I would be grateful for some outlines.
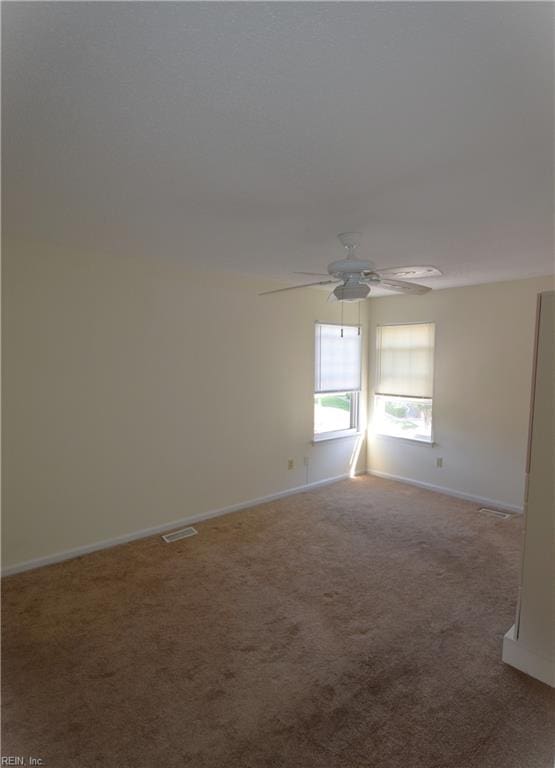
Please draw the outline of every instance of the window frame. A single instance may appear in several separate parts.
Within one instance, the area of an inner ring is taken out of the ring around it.
[[[364,332],[362,324],[356,323],[348,323],[326,322],[317,320],[313,326],[322,325],[336,326],[343,328],[355,328],[360,330],[360,366],[359,389],[355,390],[340,390],[316,393],[313,383],[312,392],[312,444],[326,441],[356,436],[361,434],[360,427],[360,403],[362,390],[364,343]],[[326,395],[333,395],[336,394],[352,394],[351,422],[352,426],[348,429],[344,430],[332,430],[325,432],[315,433],[315,401],[316,397]],[[316,365],[316,349],[314,344],[313,349],[313,363],[312,368],[314,381],[314,373]]]
[[[435,446],[435,419],[434,415],[435,399],[436,356],[437,340],[437,323],[433,320],[418,320],[418,321],[383,323],[378,323],[375,327],[375,337],[376,359],[374,369],[373,400],[372,405],[372,432],[375,437],[382,439],[399,441],[424,446]],[[380,357],[379,336],[378,329],[383,327],[398,326],[421,325],[430,325],[434,325],[434,332],[432,386],[432,392],[431,397],[421,397],[409,395],[390,395],[376,392],[376,384],[378,380],[380,371]],[[377,397],[389,397],[402,397],[408,400],[431,400],[431,426],[429,439],[422,439],[411,437],[405,437],[376,431],[374,417]]]
[[[313,392],[313,442],[319,442],[353,436],[360,434],[360,398],[361,390],[340,390],[321,393]],[[350,415],[351,426],[347,429],[339,430],[329,430],[325,432],[316,433],[315,428],[315,398],[330,395],[346,395],[348,394],[352,396]]]
[[[379,394],[374,393],[373,409],[373,422],[375,425],[375,416],[378,397],[386,401],[390,398],[404,400],[410,402],[423,401],[431,403],[431,413],[430,438],[419,438],[393,434],[386,432],[379,432],[374,425],[373,432],[376,437],[382,438],[386,438],[405,441],[425,445],[434,445],[434,426],[433,409],[434,397],[408,397],[395,395]]]

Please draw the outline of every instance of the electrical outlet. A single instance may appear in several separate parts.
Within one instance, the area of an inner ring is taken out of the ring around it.
[[[308,467],[309,465],[310,460],[308,456],[305,456],[303,462],[305,467]]]
[[[290,470],[294,469],[294,460],[292,459],[288,459],[288,470]]]
[[[436,467],[438,468],[442,468],[443,466],[443,458],[441,457],[437,457],[436,460]]]

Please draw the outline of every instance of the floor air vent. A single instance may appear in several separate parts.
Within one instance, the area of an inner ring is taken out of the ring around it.
[[[166,543],[171,543],[175,541],[193,536],[197,534],[197,530],[192,527],[188,527],[166,534],[161,537]]]
[[[500,519],[507,519],[511,516],[508,513],[484,507],[482,507],[478,511],[489,516],[494,517]]]

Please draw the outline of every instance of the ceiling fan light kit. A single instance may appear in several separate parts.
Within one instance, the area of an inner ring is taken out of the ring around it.
[[[435,267],[430,265],[397,267],[382,269],[378,269],[372,261],[359,259],[355,253],[360,241],[360,234],[347,232],[338,234],[338,238],[346,251],[346,258],[334,261],[328,267],[328,273],[332,279],[278,289],[264,292],[259,295],[264,295],[315,286],[329,285],[339,283],[329,296],[328,301],[343,301],[354,302],[366,299],[371,294],[371,285],[376,285],[395,292],[417,295],[426,293],[431,289],[427,286],[395,279],[399,277],[431,277],[443,274]],[[316,276],[321,273],[297,273],[301,274],[311,274]],[[320,274],[325,277],[325,272]]]
[[[332,292],[328,300],[332,300],[352,302],[360,301],[366,299],[370,293],[370,288],[368,285],[354,281],[350,282],[348,281],[343,285],[337,286]]]

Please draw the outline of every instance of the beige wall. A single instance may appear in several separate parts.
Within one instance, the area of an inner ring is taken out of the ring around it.
[[[260,298],[256,292],[276,284],[222,274],[190,273],[177,263],[155,259],[151,262],[23,248],[5,250],[3,270],[4,416],[3,563],[5,567],[300,486],[307,480],[303,457],[309,456],[309,483],[349,472],[355,439],[349,438],[312,446],[312,414],[314,321],[338,321],[339,305],[326,304],[327,292],[310,290]],[[345,306],[345,321],[357,322],[358,308]],[[287,458],[294,458],[295,470],[287,470]],[[359,465],[365,468],[364,450]]]
[[[436,336],[433,420],[436,445],[432,447],[368,434],[368,466],[372,471],[405,478],[491,501],[508,507],[521,508],[523,500],[536,302],[537,293],[553,286],[553,278],[537,278],[527,280],[435,291],[423,296],[404,296],[375,299],[370,302],[369,342],[370,348],[369,385],[371,406],[375,364],[375,329],[377,324],[425,321],[436,321]],[[436,457],[443,457],[443,468],[436,468]]]

